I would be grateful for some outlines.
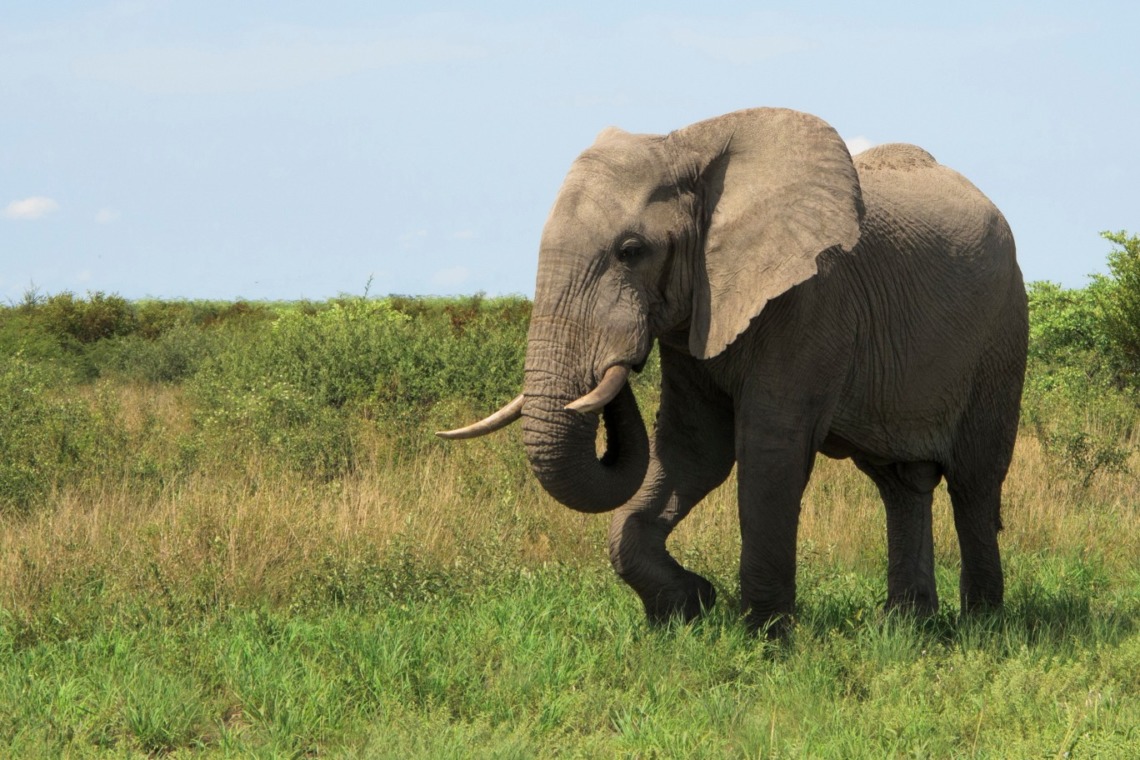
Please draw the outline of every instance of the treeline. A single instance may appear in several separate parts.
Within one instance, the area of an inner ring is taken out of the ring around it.
[[[21,302],[0,308],[0,512],[21,513],[41,505],[58,489],[111,476],[160,488],[204,468],[242,461],[250,456],[327,481],[353,469],[362,458],[361,442],[386,435],[405,456],[435,444],[430,432],[496,408],[520,390],[530,304],[525,298],[385,298],[343,297],[323,302],[130,301],[104,293],[42,295],[31,291]],[[1099,471],[1125,471],[1131,454],[1140,393],[1140,236],[1105,232],[1113,247],[1108,256],[1108,273],[1075,290],[1040,281],[1029,285],[1031,331],[1029,365],[1022,415],[1023,430],[1037,436],[1062,473],[1086,487]],[[130,389],[156,386],[170,390],[170,408],[140,416],[132,408]],[[637,381],[650,408],[659,376],[655,359]]]

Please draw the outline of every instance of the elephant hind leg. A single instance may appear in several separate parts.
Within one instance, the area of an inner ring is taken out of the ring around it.
[[[1011,325],[995,341],[978,372],[969,403],[960,420],[946,474],[962,561],[960,584],[961,608],[964,612],[1000,607],[1003,602],[1004,582],[997,536],[1002,527],[1001,514],[1002,487],[1012,458],[1018,425],[1018,416],[1025,362],[1024,301],[1011,301],[1012,314],[1002,324]]]
[[[968,489],[956,488],[952,480],[948,482],[961,554],[960,598],[962,611],[967,613],[1000,607],[1003,603],[1004,580],[997,537],[1001,527],[999,514],[1001,489],[999,484],[988,489]]]
[[[964,612],[1000,607],[1003,602],[1004,582],[997,536],[1002,527],[1000,510],[1002,487],[1012,456],[1017,424],[1017,406],[1021,383],[1011,383],[988,394],[979,394],[989,403],[977,404],[964,416],[953,454],[953,460],[946,473],[962,561],[960,584],[961,608]]]
[[[883,500],[886,510],[888,553],[888,588],[886,608],[910,611],[920,615],[934,614],[939,607],[934,573],[932,521],[933,490],[941,480],[941,468],[933,462],[901,463],[873,465],[857,457],[854,463],[874,481]]]

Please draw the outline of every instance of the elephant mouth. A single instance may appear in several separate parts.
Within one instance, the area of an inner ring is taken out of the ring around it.
[[[593,390],[567,403],[555,393],[524,393],[481,421],[462,428],[437,433],[441,438],[460,439],[482,436],[524,418],[523,437],[533,470],[546,491],[563,504],[578,511],[594,513],[612,510],[629,500],[641,485],[648,467],[649,448],[646,430],[628,379],[633,368],[627,364],[614,364],[607,368]],[[605,425],[605,453],[597,457],[595,445],[599,423]]]
[[[620,364],[615,364],[607,368],[601,380],[593,390],[565,406],[566,410],[587,413],[596,413],[602,411],[618,394],[627,383],[631,370],[628,365]]]

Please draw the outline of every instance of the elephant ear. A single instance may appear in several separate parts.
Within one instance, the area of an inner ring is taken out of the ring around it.
[[[817,255],[834,246],[849,252],[858,241],[863,208],[858,177],[845,144],[832,127],[814,116],[785,109],[753,109],[727,114],[674,132],[670,137],[686,147],[698,178],[698,192],[703,198],[705,218],[703,262],[696,275],[689,340],[691,354],[702,359],[719,355],[759,314],[767,302],[817,273]]]

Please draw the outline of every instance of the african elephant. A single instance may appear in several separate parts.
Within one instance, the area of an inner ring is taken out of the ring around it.
[[[801,499],[817,453],[851,460],[875,482],[887,509],[889,607],[936,610],[931,521],[932,492],[946,477],[961,554],[960,594],[963,611],[1002,604],[1003,578],[998,545],[1001,490],[1014,445],[1027,348],[1027,303],[1010,228],[997,208],[972,184],[915,145],[882,145],[852,158],[837,132],[817,117],[779,108],[732,112],[661,136],[607,129],[572,164],[542,233],[522,395],[481,423],[440,435],[467,438],[521,419],[529,462],[545,490],[566,506],[589,513],[616,509],[608,536],[615,571],[639,594],[650,620],[695,617],[715,600],[712,584],[681,566],[666,550],[666,538],[692,507],[738,467],[741,601],[749,626],[782,628],[795,608],[797,531]],[[644,363],[655,340],[659,345],[663,381],[653,438],[648,437],[626,378]],[[599,410],[606,426],[607,450],[599,460],[594,449]]]

